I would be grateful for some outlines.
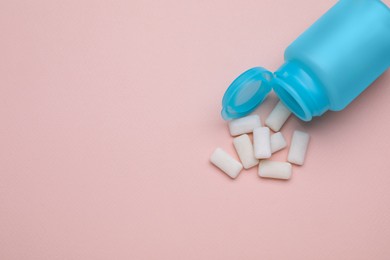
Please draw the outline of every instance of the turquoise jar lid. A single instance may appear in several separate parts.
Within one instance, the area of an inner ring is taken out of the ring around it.
[[[256,67],[246,71],[236,78],[228,88],[223,97],[222,104],[223,108],[221,114],[224,120],[230,120],[244,116],[250,113],[258,107],[264,100],[272,88],[271,83],[273,77],[273,73],[261,67]]]

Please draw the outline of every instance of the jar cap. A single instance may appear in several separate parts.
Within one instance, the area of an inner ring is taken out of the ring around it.
[[[223,97],[222,104],[223,108],[221,114],[224,120],[229,120],[241,117],[247,115],[257,108],[261,104],[272,89],[271,82],[273,78],[273,73],[261,67],[256,67],[246,71],[234,80],[228,88]]]

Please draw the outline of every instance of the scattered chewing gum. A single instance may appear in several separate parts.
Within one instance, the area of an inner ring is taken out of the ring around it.
[[[267,127],[259,127],[254,129],[253,134],[254,149],[255,157],[258,159],[266,159],[271,157],[272,153],[271,154],[270,134],[270,129]]]
[[[291,111],[285,107],[283,103],[280,100],[275,107],[269,115],[265,122],[266,125],[274,131],[277,132],[280,130],[291,114]]]
[[[221,148],[216,148],[216,149],[213,153],[210,158],[210,162],[213,164],[225,173],[230,177],[234,179],[238,176],[241,171],[243,167],[242,164],[237,161]]]
[[[255,158],[254,153],[254,149],[251,141],[248,135],[246,134],[245,134],[240,136],[233,139],[233,144],[244,168],[247,169],[251,168],[259,164],[259,160]]]
[[[262,160],[259,165],[258,174],[260,177],[265,178],[283,179],[286,180],[290,179],[292,174],[292,166],[290,163],[286,162],[281,162],[266,160]]]
[[[236,136],[253,132],[254,128],[260,127],[261,125],[261,121],[259,116],[257,115],[251,115],[237,119],[235,119],[229,122],[229,127],[230,133],[232,136]]]
[[[287,160],[291,163],[298,165],[303,165],[305,160],[306,153],[310,138],[309,134],[299,131],[294,131],[289,151]]]
[[[272,134],[270,139],[271,145],[271,153],[274,153],[279,151],[287,147],[287,143],[284,137],[281,132],[277,132],[277,133]]]

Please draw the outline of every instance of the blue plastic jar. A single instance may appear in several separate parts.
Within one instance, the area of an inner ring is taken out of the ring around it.
[[[290,45],[285,52],[285,62],[274,74],[261,67],[256,67],[245,72],[232,83],[224,95],[222,115],[225,120],[229,120],[247,115],[260,105],[272,88],[283,103],[299,118],[305,121],[309,121],[315,116],[319,116],[329,110],[338,111],[343,109],[374,81],[390,67],[390,8],[380,0],[341,0],[326,13]]]

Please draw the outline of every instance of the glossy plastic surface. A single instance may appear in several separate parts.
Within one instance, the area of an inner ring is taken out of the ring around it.
[[[229,87],[225,93],[222,101],[223,107],[221,114],[225,120],[229,120],[241,117],[246,115],[253,111],[257,106],[261,104],[272,88],[270,84],[272,77],[272,73],[263,68],[259,67],[254,68],[250,69],[239,76]]]

